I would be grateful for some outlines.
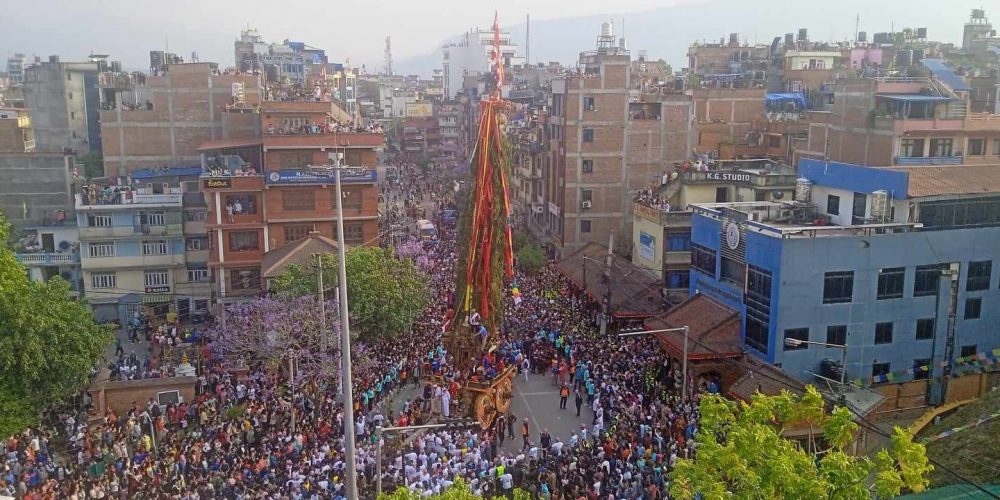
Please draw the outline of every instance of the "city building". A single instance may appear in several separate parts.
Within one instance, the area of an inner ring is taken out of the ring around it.
[[[548,225],[547,209],[545,205],[545,185],[544,180],[547,175],[551,158],[546,145],[549,139],[547,131],[547,113],[539,108],[525,107],[520,114],[521,118],[508,123],[508,130],[513,148],[511,156],[511,174],[509,192],[513,218],[536,234],[543,234]]]
[[[633,88],[630,54],[611,33],[610,23],[605,23],[598,38],[596,50],[580,53],[580,73],[552,80],[551,135],[549,142],[553,157],[549,174],[545,181],[546,195],[543,199],[548,219],[540,238],[562,252],[571,252],[588,242],[606,243],[612,230],[618,234],[618,250],[628,253],[631,233],[631,213],[633,194],[659,180],[668,166],[683,161],[690,157],[693,135],[693,104],[690,96],[676,94],[673,90],[644,92]]]
[[[988,52],[994,50],[1000,49],[1000,39],[986,15],[984,9],[973,9],[971,13],[969,21],[964,24],[962,49],[964,53],[973,54],[979,54]]]
[[[12,245],[18,262],[27,268],[29,278],[36,281],[46,281],[57,276],[68,282],[72,291],[79,297],[83,289],[83,285],[80,261],[78,230],[73,219],[68,220],[52,221],[45,225],[20,227],[18,237]]]
[[[411,162],[418,163],[430,160],[439,153],[441,134],[437,118],[430,116],[417,116],[405,118],[403,122],[402,151],[404,160]]]
[[[1000,346],[992,324],[1000,319],[991,304],[1000,299],[994,263],[1000,256],[1000,181],[995,166],[869,168],[816,160],[801,161],[795,200],[696,204],[692,207],[690,291],[710,297],[741,316],[741,344],[745,350],[803,380],[846,378],[870,385],[894,381],[927,380],[926,393],[932,401],[940,401],[942,376],[973,357]],[[847,346],[843,348],[802,344],[797,340]]]
[[[34,129],[29,111],[25,109],[7,108],[0,107],[0,152],[30,152],[35,150],[36,144]]]
[[[73,223],[74,202],[72,196],[75,179],[75,155],[58,152],[0,152],[0,202],[0,209],[12,225],[17,229],[41,226],[50,226]]]
[[[464,85],[465,76],[489,74],[491,70],[494,32],[490,30],[475,29],[465,32],[458,41],[444,45],[442,49],[442,82],[444,99],[452,99],[460,92]],[[523,65],[526,59],[520,54],[519,48],[512,40],[509,32],[501,30],[499,35],[500,41],[500,50],[505,68]]]
[[[311,232],[336,240],[336,204],[333,174],[324,167],[337,162],[361,169],[342,175],[345,243],[352,246],[378,243],[379,230],[375,167],[385,140],[382,133],[299,133],[299,126],[310,123],[326,123],[335,104],[328,102],[264,102],[261,106],[263,136],[210,141],[200,147],[203,169],[201,189],[208,204],[206,223],[210,250],[209,265],[212,270],[214,294],[218,302],[230,302],[266,291],[263,272],[286,257],[285,252],[272,253],[286,245],[308,237]]]
[[[971,112],[969,98],[970,85],[937,59],[921,59],[927,76],[898,78],[894,77],[877,77],[854,80],[839,79],[832,86],[833,103],[825,109],[807,112],[807,119],[810,123],[808,142],[798,154],[803,157],[866,165],[949,165],[995,163],[1000,153],[1000,121],[990,111]]]
[[[762,87],[754,88],[696,88],[689,91],[694,102],[695,118],[694,126],[697,134],[695,152],[721,158],[719,151],[729,145],[744,142],[756,123],[765,116],[764,104],[766,89]]]
[[[468,157],[467,144],[464,139],[470,126],[467,120],[467,115],[464,111],[464,106],[458,101],[446,101],[438,106],[437,114],[438,126],[441,137],[440,147],[443,154],[457,161]]]
[[[82,154],[91,151],[102,151],[99,92],[98,87],[98,65],[97,61],[83,62],[60,62],[59,56],[50,56],[48,60],[25,68],[23,87],[25,104],[30,110],[35,131],[36,149],[40,151],[62,151],[66,148]]]
[[[657,274],[661,278],[664,296],[673,304],[678,304],[688,297],[690,262],[692,205],[707,203],[786,200],[792,199],[796,178],[795,168],[768,160],[735,160],[718,162],[698,168],[698,164],[687,162],[677,166],[664,182],[635,198],[632,210],[632,264]]]
[[[235,137],[257,137],[260,133],[260,116],[253,111],[263,98],[258,78],[251,75],[219,74],[217,64],[207,63],[168,64],[159,76],[108,71],[100,73],[100,87],[104,104],[99,116],[103,143],[105,174],[110,177],[127,176],[132,170],[169,166],[196,166],[201,163],[197,148],[205,141]]]
[[[12,86],[19,86],[23,84],[24,80],[24,73],[27,57],[22,53],[16,53],[7,57],[6,72]]]
[[[265,74],[267,80],[291,83],[305,83],[312,66],[325,66],[329,62],[324,50],[306,45],[305,43],[286,40],[279,44],[265,42],[256,29],[241,30],[239,39],[234,42],[235,63],[238,70],[249,73],[258,72]]]

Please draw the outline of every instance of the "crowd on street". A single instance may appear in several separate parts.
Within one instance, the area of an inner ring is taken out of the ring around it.
[[[358,480],[362,498],[373,498],[376,478],[375,429],[377,425],[411,425],[457,412],[460,386],[471,377],[515,365],[521,377],[549,377],[559,396],[549,411],[564,408],[581,421],[578,432],[554,436],[533,427],[526,415],[503,414],[486,431],[433,431],[414,435],[383,450],[382,482],[386,492],[402,485],[425,496],[444,490],[461,476],[477,495],[503,495],[519,486],[540,498],[591,499],[666,499],[667,475],[678,458],[693,456],[698,400],[680,401],[680,368],[671,364],[648,337],[610,341],[598,334],[596,310],[551,265],[536,275],[516,274],[521,300],[506,296],[502,327],[486,335],[500,347],[490,356],[484,356],[473,373],[457,373],[441,338],[455,296],[454,276],[459,250],[454,231],[441,224],[442,210],[457,210],[454,185],[439,173],[403,164],[393,182],[386,182],[380,195],[388,210],[419,210],[420,216],[430,215],[441,229],[438,239],[418,244],[430,277],[430,304],[408,335],[355,349],[372,360],[355,370],[353,381]],[[193,400],[163,405],[135,400],[127,411],[97,415],[65,409],[48,416],[45,424],[0,442],[0,494],[32,499],[166,498],[179,499],[234,498],[345,498],[344,415],[334,381],[301,380],[291,387],[281,374],[256,366],[241,378],[228,371],[206,343]],[[154,369],[118,347],[117,376],[127,378]],[[693,393],[718,389],[715,380],[688,381]],[[520,445],[504,451],[504,441],[518,439]]]

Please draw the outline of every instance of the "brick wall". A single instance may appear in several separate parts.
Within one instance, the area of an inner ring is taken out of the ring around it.
[[[151,379],[116,382],[98,382],[91,386],[88,391],[92,398],[98,415],[103,415],[108,407],[120,415],[125,413],[133,406],[133,402],[137,402],[143,408],[150,398],[156,398],[158,392],[179,391],[184,401],[192,401],[194,397],[194,384],[197,377],[172,377],[174,378]]]

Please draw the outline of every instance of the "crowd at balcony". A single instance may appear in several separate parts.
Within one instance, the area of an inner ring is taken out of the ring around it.
[[[265,87],[265,100],[269,101],[288,102],[331,102],[332,95],[329,90],[325,90],[319,85],[309,88],[302,85],[286,85],[274,84]]]
[[[149,100],[147,100],[143,103],[139,103],[121,102],[121,109],[128,111],[152,111],[154,108],[153,103]],[[117,109],[117,105],[116,101],[106,101],[101,104],[101,110],[110,111]]]
[[[272,124],[268,126],[266,133],[269,135],[303,135],[336,134],[365,133],[381,134],[385,132],[381,124],[373,122],[367,125],[355,125],[343,123],[335,120],[327,122],[311,122],[303,124],[299,126],[284,126],[276,127]]]
[[[115,205],[133,203],[135,194],[130,186],[99,186],[95,184],[91,184],[82,187],[80,193],[81,205]]]
[[[669,201],[658,196],[653,188],[646,188],[639,191],[634,198],[633,202],[666,212],[670,212],[672,208]]]
[[[210,177],[229,177],[252,176],[259,175],[259,172],[250,164],[242,161],[238,162],[227,161],[220,157],[216,156],[210,156],[205,159],[203,176]],[[225,155],[230,159],[234,155]]]

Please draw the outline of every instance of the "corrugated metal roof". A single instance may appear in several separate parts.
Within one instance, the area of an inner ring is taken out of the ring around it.
[[[927,166],[915,167],[891,167],[885,169],[908,173],[908,182],[907,193],[908,197],[913,198],[948,195],[988,194],[1000,192],[1000,164],[992,165]]]
[[[970,91],[971,87],[966,82],[963,78],[957,75],[949,68],[945,65],[944,61],[937,59],[921,59],[921,63],[934,74],[936,78],[955,91]]]

